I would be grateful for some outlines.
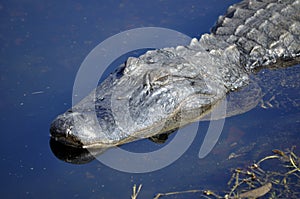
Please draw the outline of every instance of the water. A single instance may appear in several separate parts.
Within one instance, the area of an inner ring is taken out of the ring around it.
[[[140,1],[89,1],[88,3],[80,1],[70,1],[58,2],[46,0],[38,1],[14,1],[0,1],[0,13],[1,17],[0,30],[1,49],[0,70],[0,89],[1,93],[0,104],[1,140],[0,151],[1,171],[0,192],[1,198],[129,198],[133,184],[144,184],[139,198],[152,198],[156,193],[192,189],[203,189],[207,188],[221,191],[226,189],[226,183],[230,177],[230,167],[244,166],[265,155],[273,148],[285,149],[299,143],[299,109],[288,103],[285,108],[273,108],[265,109],[258,107],[244,114],[227,119],[220,140],[210,155],[203,159],[197,157],[200,144],[203,139],[203,134],[199,133],[193,144],[181,158],[169,166],[161,170],[144,174],[134,174],[119,172],[108,167],[97,161],[93,161],[88,164],[77,165],[66,163],[55,157],[49,146],[49,126],[52,120],[71,106],[73,84],[77,70],[85,57],[94,47],[108,37],[131,28],[154,26],[169,28],[182,32],[192,37],[196,37],[208,31],[220,14],[224,13],[228,5],[237,2],[233,0],[224,1],[220,0],[208,1],[152,1],[140,3]],[[129,144],[124,147],[130,150],[138,148],[150,150],[154,144],[146,139],[136,143]],[[238,148],[253,146],[240,159],[226,160],[231,152],[238,152]],[[298,99],[299,90],[291,90],[288,94],[291,99]],[[202,122],[199,131],[204,133],[207,129],[208,123]],[[196,197],[196,195],[190,195],[186,197]],[[273,96],[265,96],[269,99]],[[253,141],[256,145],[252,146]]]

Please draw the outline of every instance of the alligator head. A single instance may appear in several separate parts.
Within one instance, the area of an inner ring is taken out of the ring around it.
[[[148,137],[172,130],[197,120],[211,110],[214,105],[218,103],[233,86],[238,87],[246,83],[247,77],[243,70],[233,69],[234,64],[228,61],[226,54],[238,53],[236,49],[229,47],[229,50],[220,52],[216,50],[209,51],[203,48],[197,39],[193,39],[190,45],[185,47],[181,46],[174,48],[168,48],[150,51],[137,58],[129,58],[125,64],[121,66],[113,73],[89,95],[80,102],[65,113],[57,117],[53,122],[51,126],[51,136],[57,140],[71,146],[80,147],[103,147],[117,145],[139,139]],[[221,67],[220,63],[227,63],[229,67]]]

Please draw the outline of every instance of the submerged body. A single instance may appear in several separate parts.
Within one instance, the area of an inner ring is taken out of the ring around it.
[[[249,74],[260,67],[273,65],[279,62],[290,64],[292,60],[296,60],[300,54],[300,0],[287,0],[283,1],[269,0],[258,1],[252,0],[245,0],[229,8],[226,15],[220,17],[211,34],[202,35],[201,40],[193,39],[189,46],[179,46],[175,48],[167,48],[151,51],[137,58],[129,58],[125,65],[121,66],[90,94],[70,110],[56,118],[51,125],[51,137],[70,146],[87,148],[96,147],[109,147],[171,131],[199,119],[213,109],[228,93],[249,85]]]

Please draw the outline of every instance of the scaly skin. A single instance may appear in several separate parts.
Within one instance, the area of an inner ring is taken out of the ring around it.
[[[264,0],[260,2],[253,0],[245,0],[240,3],[230,6],[226,14],[219,19],[211,34],[205,34],[198,40],[194,38],[188,46],[179,46],[175,48],[166,48],[147,52],[138,58],[129,58],[125,65],[121,66],[112,74],[88,96],[70,110],[56,118],[51,125],[51,136],[55,139],[70,146],[88,148],[109,147],[152,136],[175,129],[192,122],[198,120],[211,110],[228,93],[249,85],[249,74],[254,70],[281,62],[288,63],[292,60],[296,60],[300,53],[300,0]],[[97,117],[93,113],[92,109],[96,111]]]

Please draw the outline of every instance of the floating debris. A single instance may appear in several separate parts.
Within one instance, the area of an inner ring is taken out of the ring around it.
[[[209,194],[213,195],[215,193],[211,192],[210,194],[210,191],[202,190],[188,190],[186,191],[181,191],[173,192],[163,193],[159,193],[153,198],[156,199],[157,199],[161,197],[162,196],[166,196],[175,195],[182,194],[191,193],[195,193],[202,192],[200,193],[208,192],[205,194],[211,195]]]
[[[44,93],[44,91],[37,91],[30,93],[33,95],[40,94]]]
[[[170,192],[164,193],[157,193],[153,199],[158,199],[162,197],[183,194],[200,193],[198,198],[205,198],[210,199],[214,198],[219,199],[234,199],[255,198],[259,198],[264,196],[267,198],[292,198],[296,199],[300,198],[300,157],[294,153],[295,145],[290,149],[283,151],[276,149],[272,150],[273,154],[265,157],[248,167],[244,169],[239,168],[233,169],[233,173],[230,179],[227,183],[230,191],[226,191],[224,196],[210,190],[202,190],[200,189]],[[137,199],[137,196],[141,189],[141,184],[136,192],[136,185],[134,185],[132,199]],[[269,169],[264,169],[265,167]]]
[[[250,191],[244,192],[246,193],[241,193],[239,196],[238,194],[238,198],[257,198],[263,196],[268,193],[271,189],[272,187],[272,183],[268,183],[258,188],[254,189]]]
[[[137,197],[142,187],[142,184],[139,185],[138,190],[136,190],[136,183],[133,187],[133,194],[131,195],[131,199],[137,199]]]

